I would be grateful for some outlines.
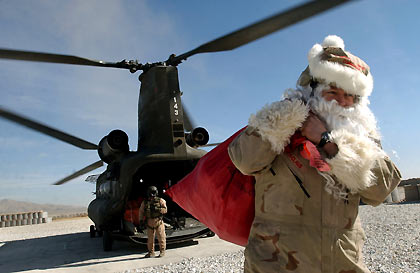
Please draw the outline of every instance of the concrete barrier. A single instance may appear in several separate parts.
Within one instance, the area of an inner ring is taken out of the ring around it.
[[[74,213],[76,214],[61,215],[57,216],[53,216],[52,219],[53,220],[67,218],[68,218],[85,217],[89,215],[86,213]]]
[[[29,225],[46,223],[50,223],[52,221],[52,217],[48,217],[48,213],[43,211],[37,211],[35,212],[26,212],[22,213],[6,214],[0,215],[0,228],[7,227],[19,226],[24,225]]]
[[[65,218],[82,217],[86,217],[88,213],[80,213],[65,215],[58,216],[48,217],[48,213],[43,211],[37,211],[35,212],[26,212],[22,213],[6,214],[0,215],[0,228],[7,227],[19,226],[24,225],[31,225],[47,223],[51,223],[52,220]]]
[[[386,198],[384,202],[385,203],[392,203],[393,201],[392,202],[392,197],[390,193]]]
[[[403,186],[405,194],[405,197],[406,201],[415,201],[420,200],[420,189],[419,185],[406,185],[404,186]]]
[[[398,203],[402,201],[399,187],[398,187],[395,189],[389,194],[384,202],[387,203]]]
[[[400,186],[397,187],[398,191],[399,197],[401,201],[405,201],[405,194],[404,187]]]

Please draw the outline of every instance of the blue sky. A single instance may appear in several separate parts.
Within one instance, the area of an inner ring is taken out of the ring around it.
[[[196,124],[207,128],[212,142],[222,141],[246,124],[249,116],[267,103],[280,99],[284,89],[295,86],[297,78],[307,65],[307,53],[314,43],[321,43],[327,34],[336,34],[343,38],[347,49],[364,60],[370,65],[376,86],[371,97],[371,107],[377,118],[383,138],[382,143],[385,150],[398,166],[405,178],[420,177],[419,140],[420,94],[418,88],[420,69],[417,62],[420,58],[418,9],[420,5],[417,1],[372,0],[368,1],[355,1],[275,33],[232,51],[197,55],[178,66],[180,87],[184,94],[182,98]],[[119,61],[123,59],[137,59],[142,63],[166,60],[171,53],[181,54],[218,37],[304,1],[243,1],[132,1],[90,0],[54,1],[4,0],[0,2],[0,47],[65,54],[106,61]],[[137,149],[137,106],[139,83],[136,76],[125,70],[0,60],[0,105],[64,131],[95,143],[112,130],[118,128],[128,132],[131,150]],[[52,138],[0,119],[0,199],[5,198],[43,203],[87,205],[93,198],[94,185],[86,183],[83,176],[61,186],[51,186],[52,183],[97,160],[97,152],[82,150]],[[90,174],[100,173],[103,167]]]

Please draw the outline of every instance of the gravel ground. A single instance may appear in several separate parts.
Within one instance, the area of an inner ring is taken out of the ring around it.
[[[364,253],[365,263],[372,272],[383,273],[420,273],[420,203],[408,204],[381,205],[375,208],[368,206],[360,206],[360,216],[366,233],[367,239],[364,249]],[[179,263],[138,269],[134,270],[124,271],[125,273],[160,272],[170,273],[189,272],[195,273],[242,272],[244,258],[243,251],[233,253],[220,255],[203,258],[194,258],[186,259]]]
[[[420,203],[407,204],[383,205],[377,207],[365,206],[360,206],[360,216],[366,233],[367,239],[364,249],[364,256],[366,264],[372,272],[383,273],[420,273]],[[205,273],[226,272],[242,272],[244,258],[243,251],[201,258],[189,258],[176,263],[125,271],[120,271],[125,273],[158,272],[177,272],[201,272]],[[55,235],[85,232],[88,226],[92,223],[87,217],[73,219],[67,222],[64,229],[60,220],[48,224],[48,229],[40,228],[40,225],[14,227],[12,233],[10,228],[0,228],[0,247],[5,243],[10,241],[46,237]]]
[[[364,249],[365,263],[372,272],[385,273],[420,273],[420,203],[414,204],[406,204],[384,205],[374,208],[370,206],[362,206],[360,209],[360,215],[367,238]]]

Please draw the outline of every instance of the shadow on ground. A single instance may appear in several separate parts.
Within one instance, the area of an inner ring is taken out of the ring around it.
[[[137,260],[143,257],[147,253],[147,249],[145,245],[135,244],[128,241],[115,240],[113,246],[113,250],[108,252],[103,251],[102,237],[90,238],[88,232],[79,233],[16,241],[8,242],[0,247],[0,271],[5,273],[26,271],[33,270],[41,270],[59,268],[70,268],[75,267],[82,268],[89,265],[100,264],[104,265],[124,261]],[[183,243],[168,245],[168,249],[177,248],[198,244],[192,240]]]

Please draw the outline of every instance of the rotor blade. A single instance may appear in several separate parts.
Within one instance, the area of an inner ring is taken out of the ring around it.
[[[185,105],[183,105],[183,111],[184,127],[187,132],[191,132],[195,127],[195,125],[193,121],[191,120],[190,116],[187,111]]]
[[[52,185],[60,185],[65,183],[77,177],[87,173],[100,167],[103,166],[103,162],[104,161],[100,160],[96,162],[76,172],[71,175],[66,177],[55,183]]]
[[[202,45],[193,50],[168,60],[171,63],[178,63],[195,54],[202,53],[215,52],[231,50],[258,39],[279,30],[334,7],[341,4],[351,1],[352,0],[315,0],[280,13],[238,30]]]
[[[0,106],[0,116],[11,121],[27,127],[50,136],[68,143],[83,149],[93,150],[97,150],[98,146],[94,144],[79,138],[42,124],[38,122],[14,113],[5,109]]]
[[[78,65],[108,67],[121,68],[128,69],[132,68],[127,64],[129,63],[124,61],[116,63],[113,63],[88,59],[70,55],[55,54],[49,53],[36,52],[28,51],[15,50],[0,48],[0,59],[7,59],[38,62],[57,63]]]

